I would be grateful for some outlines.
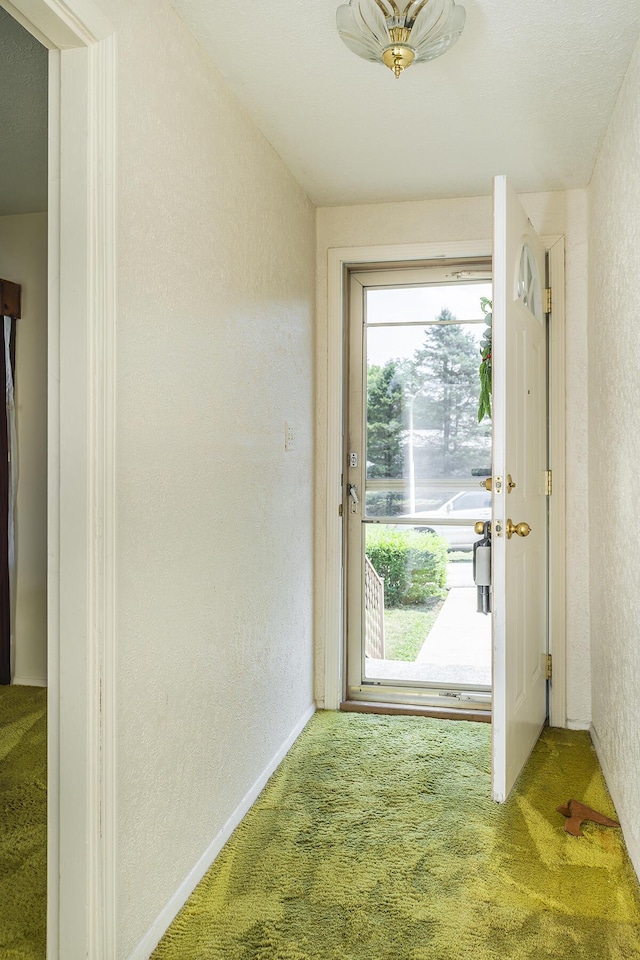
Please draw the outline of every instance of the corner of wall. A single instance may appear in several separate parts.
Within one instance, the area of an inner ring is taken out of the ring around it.
[[[635,812],[640,804],[640,738],[634,706],[640,698],[640,662],[637,657],[640,598],[637,561],[630,546],[629,529],[634,530],[640,520],[637,493],[637,472],[640,459],[640,385],[637,374],[640,358],[640,290],[637,280],[637,252],[640,245],[640,183],[636,175],[640,164],[640,40],[633,54],[599,153],[588,192],[589,280],[588,375],[584,377],[589,411],[589,502],[590,534],[587,575],[592,635],[592,664],[593,738],[607,783],[624,829],[627,846],[636,871],[640,871],[640,826]],[[580,576],[585,565],[581,559]]]
[[[588,729],[612,800],[621,826],[628,854],[636,874],[640,881],[640,844],[632,829],[638,817],[630,818],[624,794],[618,790],[617,783],[609,767],[607,756],[594,725],[592,723]]]

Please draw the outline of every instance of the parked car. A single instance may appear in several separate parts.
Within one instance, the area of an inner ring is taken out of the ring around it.
[[[483,489],[459,492],[435,510],[418,512],[403,515],[412,519],[426,518],[426,523],[415,528],[436,533],[448,541],[449,549],[471,550],[474,542],[479,539],[473,528],[474,523],[479,520],[486,521],[491,520],[491,493]],[[437,517],[442,517],[454,521],[460,521],[461,526],[437,525]]]

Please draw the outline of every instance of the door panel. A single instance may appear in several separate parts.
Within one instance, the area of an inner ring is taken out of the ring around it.
[[[494,492],[492,529],[494,618],[493,661],[493,799],[504,802],[536,742],[546,718],[547,582],[546,424],[547,420],[546,365],[546,319],[543,311],[545,266],[544,250],[516,196],[504,177],[497,177],[494,184],[493,408],[494,451],[493,476],[504,478],[500,490]],[[524,522],[531,527],[527,536],[510,533],[509,524]],[[510,487],[507,480],[510,475],[515,486]]]

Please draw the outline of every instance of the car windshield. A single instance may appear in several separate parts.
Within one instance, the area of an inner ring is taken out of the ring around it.
[[[460,494],[456,497],[449,501],[448,508],[453,511],[464,510],[473,510],[491,506],[491,495],[486,491],[468,491]]]

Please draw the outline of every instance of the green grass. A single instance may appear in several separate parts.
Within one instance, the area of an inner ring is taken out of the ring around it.
[[[435,603],[418,607],[404,608],[386,608],[384,616],[385,630],[385,659],[414,662],[432,627],[445,600],[437,599]]]

